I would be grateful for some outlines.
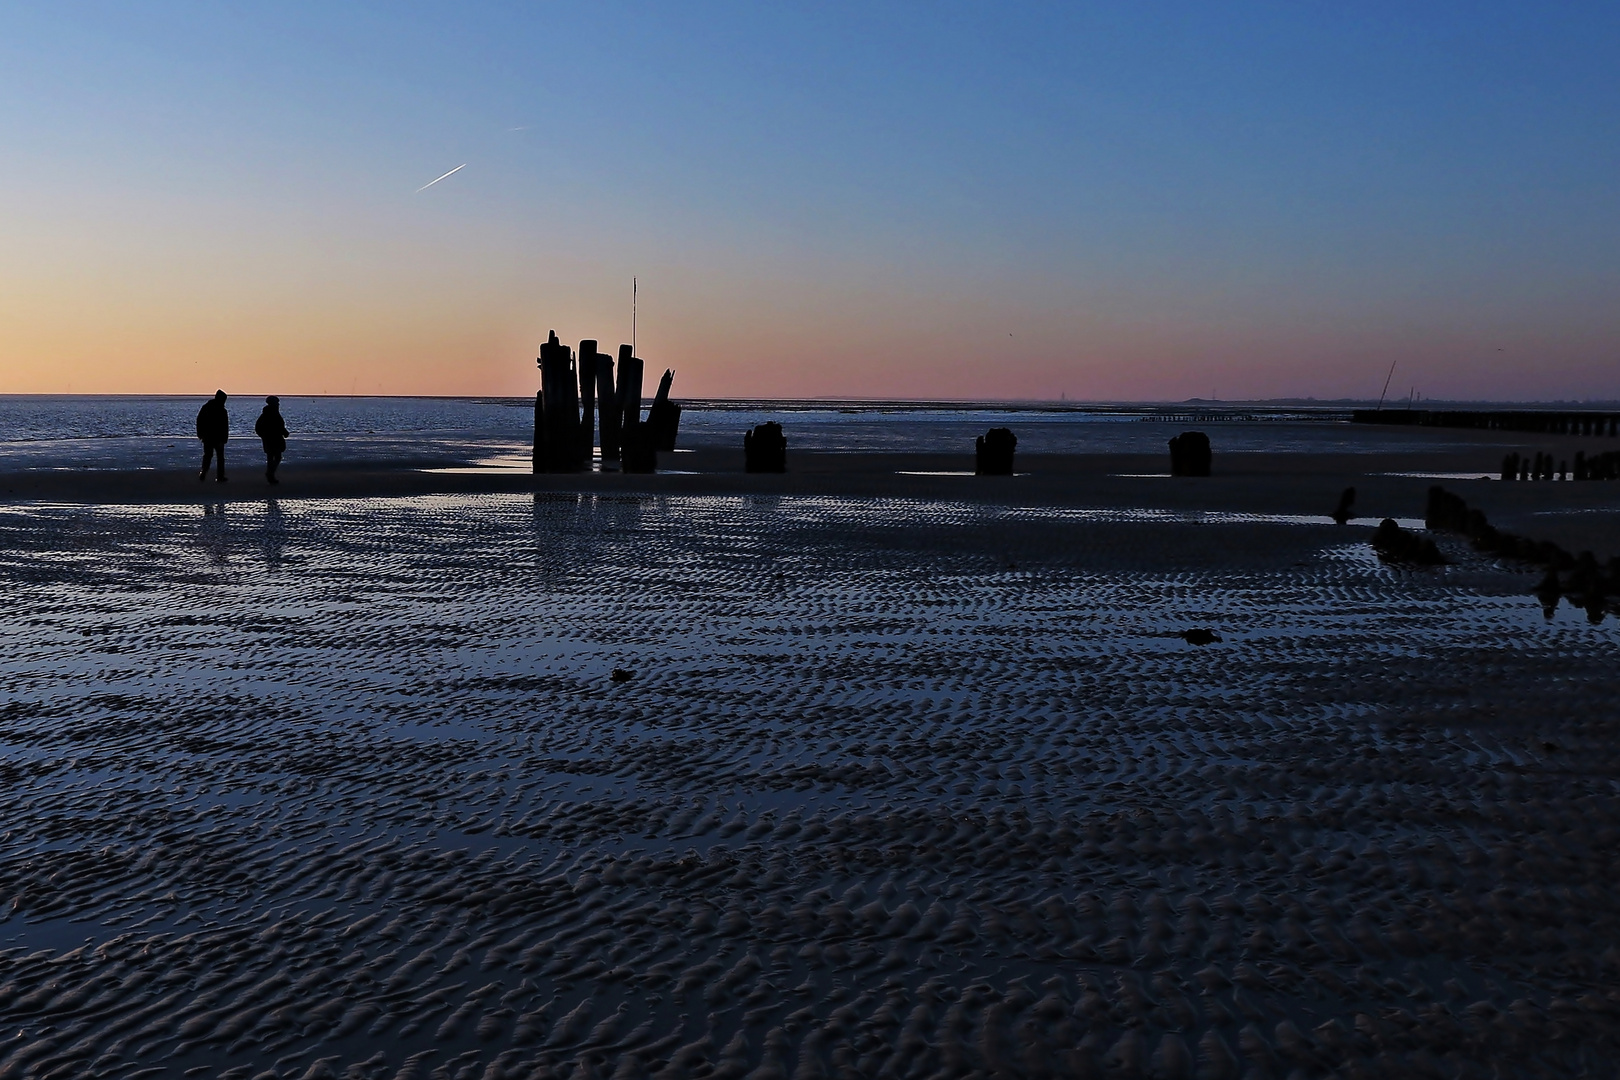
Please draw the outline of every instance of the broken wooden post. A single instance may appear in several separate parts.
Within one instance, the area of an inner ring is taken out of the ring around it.
[[[785,473],[786,438],[779,423],[767,422],[757,425],[744,435],[745,471],[749,473]]]
[[[1006,427],[988,430],[987,434],[976,438],[976,461],[975,474],[980,475],[1012,475],[1014,471],[1014,458],[1017,442],[1016,436]]]
[[[578,353],[577,371],[580,405],[581,447],[581,460],[584,468],[589,469],[595,433],[595,410],[597,375],[597,342],[591,338],[580,341]]]
[[[655,400],[649,409],[646,424],[649,429],[653,446],[657,451],[670,452],[674,451],[681,410],[679,406],[668,399],[674,372],[667,369],[661,379]]]
[[[1212,453],[1210,442],[1206,434],[1199,432],[1185,432],[1169,441],[1172,476],[1186,476],[1207,477],[1211,475]]]

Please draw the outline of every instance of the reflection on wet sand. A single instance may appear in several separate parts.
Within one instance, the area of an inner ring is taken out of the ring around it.
[[[265,503],[265,518],[260,530],[263,562],[267,570],[274,571],[280,570],[283,564],[287,537],[287,522],[277,499],[267,499]]]

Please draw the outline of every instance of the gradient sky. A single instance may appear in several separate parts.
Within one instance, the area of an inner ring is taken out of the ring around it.
[[[0,392],[532,393],[536,344],[553,328],[565,339],[629,340],[631,275],[640,277],[639,350],[651,367],[675,366],[677,396],[857,396],[1124,399],[1375,396],[1395,360],[1394,396],[1523,399],[1620,398],[1620,6],[1612,3],[984,3],[282,3],[6,4],[0,12]]]

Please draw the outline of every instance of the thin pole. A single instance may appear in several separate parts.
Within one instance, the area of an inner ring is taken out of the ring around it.
[[[1378,409],[1381,410],[1390,381],[1392,378],[1398,358],[1392,362],[1378,403]]]
[[[633,276],[632,326],[632,356],[636,355],[636,318],[637,296],[638,285],[636,277]]]

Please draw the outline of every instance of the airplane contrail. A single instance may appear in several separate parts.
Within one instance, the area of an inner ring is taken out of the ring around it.
[[[419,193],[427,188],[432,186],[442,180],[466,167],[466,163],[458,166],[418,189],[416,193]]]

